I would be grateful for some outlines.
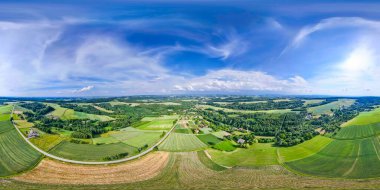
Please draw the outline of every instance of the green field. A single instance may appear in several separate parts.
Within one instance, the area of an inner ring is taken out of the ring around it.
[[[158,146],[159,150],[168,151],[179,152],[194,151],[203,149],[207,147],[207,145],[197,138],[196,135],[179,133],[171,133],[163,143]]]
[[[380,123],[380,108],[377,108],[373,110],[368,112],[361,112],[358,116],[347,122],[342,125],[342,127],[344,127],[356,125],[367,125],[376,123]]]
[[[221,140],[215,136],[211,134],[205,134],[201,135],[197,135],[198,138],[204,143],[210,145],[214,145],[219,143],[220,141],[221,143]]]
[[[217,171],[222,171],[228,169],[224,167],[217,164],[210,159],[205,152],[206,151],[198,151],[197,153],[199,161],[202,162],[203,165],[210,169]]]
[[[0,177],[4,176],[13,175],[30,169],[34,167],[41,159],[42,155],[36,151],[24,141],[17,131],[13,127],[10,121],[6,122],[0,122]]]
[[[307,100],[303,100],[304,102],[304,104],[302,105],[306,106],[312,104],[320,103],[324,101],[324,99],[309,99]]]
[[[236,143],[231,142],[233,141],[227,140],[223,140],[225,141],[222,141],[214,145],[213,148],[221,151],[225,151],[230,152],[236,150]]]
[[[54,155],[65,158],[74,160],[87,161],[103,161],[103,158],[107,156],[112,156],[117,154],[129,152],[129,156],[133,155],[137,153],[137,149],[136,148],[123,143],[106,144],[102,145],[84,144],[79,144],[71,143],[67,141],[63,141],[56,146],[49,152]]]
[[[156,117],[145,117],[140,121],[148,121],[163,120],[175,120],[179,118],[179,116],[177,115],[162,115],[164,116]]]
[[[147,123],[141,125],[137,127],[138,129],[145,130],[167,130],[171,129],[174,124],[174,120],[172,119],[167,119],[163,120],[154,120]]]
[[[380,147],[380,142],[379,137],[370,138],[359,140],[336,140],[332,142],[319,152],[309,157],[302,159],[286,163],[289,168],[298,172],[306,174],[327,177],[350,178],[371,178],[380,176],[380,156],[378,151]]]
[[[227,135],[231,135],[227,132],[223,131],[216,131],[218,132],[213,132],[212,134],[217,137],[221,139],[222,139]]]
[[[326,104],[318,106],[308,108],[307,111],[315,115],[328,114],[332,114],[331,108],[332,109],[338,109],[343,106],[347,107],[350,106],[355,103],[355,100],[351,99],[338,99],[340,100],[336,101]]]
[[[123,141],[125,143],[132,146],[137,147],[137,148],[142,147],[145,145],[152,146],[158,142],[161,137],[162,133],[160,132],[144,132],[136,136]]]
[[[287,162],[305,158],[314,154],[318,152],[334,140],[331,139],[323,136],[317,136],[312,139],[292,147],[284,147],[278,148],[278,152],[279,160],[282,162]]]
[[[1,106],[0,109],[0,121],[9,121],[11,116],[11,114],[10,116],[13,106],[11,105],[7,105],[5,106]]]
[[[57,145],[63,140],[65,139],[60,136],[61,135],[43,134],[39,133],[40,135],[39,137],[31,138],[29,141],[40,148],[45,151],[48,151]]]
[[[51,115],[55,117],[57,117],[63,120],[80,119],[86,119],[104,121],[109,121],[114,119],[108,116],[102,115],[100,115],[90,114],[82,112],[78,112],[71,109],[64,108],[56,104],[55,104],[48,103],[46,104],[56,109],[52,112],[48,114]]]
[[[232,152],[225,152],[217,150],[211,149],[207,150],[211,156],[212,160],[216,163],[220,165],[233,167],[234,166],[242,166],[249,167],[258,166],[277,165],[278,163],[277,158],[276,147],[274,147],[269,143],[255,143],[246,149],[240,148]]]
[[[366,138],[378,135],[380,134],[380,123],[376,123],[378,124],[372,124],[360,126],[350,126],[341,128],[339,132],[333,137],[336,139],[359,139]]]

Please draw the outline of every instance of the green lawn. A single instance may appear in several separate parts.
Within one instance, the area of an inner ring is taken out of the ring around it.
[[[278,148],[279,159],[283,162],[287,162],[305,158],[314,154],[318,152],[326,146],[333,141],[332,139],[327,137],[321,136],[317,136],[312,139],[292,147],[284,147]]]
[[[167,151],[180,152],[192,151],[201,150],[207,147],[207,145],[197,138],[196,135],[191,134],[175,133],[171,133],[164,142],[159,145],[159,150]]]
[[[51,154],[65,158],[74,160],[87,161],[102,161],[107,156],[112,156],[117,154],[124,153],[128,152],[130,156],[137,154],[137,149],[124,143],[117,143],[100,145],[86,144],[79,144],[71,143],[67,141],[62,141],[59,145],[55,146],[50,152]]]
[[[355,103],[355,100],[351,99],[338,99],[340,100],[336,101],[326,104],[318,106],[308,108],[307,111],[315,115],[328,114],[332,114],[332,113],[331,109],[338,109],[343,106],[348,107]]]
[[[246,149],[240,148],[232,152],[225,152],[212,149],[207,150],[211,156],[212,160],[216,163],[220,165],[233,167],[234,166],[239,166],[252,167],[259,166],[276,165],[278,164],[277,159],[276,148],[271,145],[273,144],[267,143],[255,143]]]

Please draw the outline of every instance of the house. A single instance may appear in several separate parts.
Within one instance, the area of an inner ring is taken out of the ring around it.
[[[238,139],[237,143],[240,144],[244,144],[245,142],[245,140],[240,138],[241,139]]]
[[[31,128],[28,134],[28,138],[30,138],[39,137],[39,136],[38,132],[34,130]]]

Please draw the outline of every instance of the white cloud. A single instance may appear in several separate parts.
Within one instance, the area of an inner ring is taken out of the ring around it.
[[[212,92],[223,92],[246,91],[260,91],[273,92],[294,93],[298,92],[307,85],[306,80],[299,76],[295,76],[288,79],[279,79],[275,77],[265,73],[257,71],[243,71],[228,69],[221,69],[223,70],[212,71],[205,75],[206,76],[196,77],[185,83],[181,84],[175,85],[175,89],[181,91],[195,91],[203,92],[201,91]]]
[[[331,17],[333,18],[329,18],[321,20],[320,22],[316,24],[303,27],[295,36],[287,47],[285,47],[281,53],[281,55],[285,53],[291,49],[294,48],[298,47],[307,37],[316,32],[327,29],[341,27],[366,27],[367,29],[371,29],[380,30],[380,22],[378,21],[365,19],[360,17]]]
[[[95,87],[91,85],[89,86],[87,86],[77,90],[74,90],[73,93],[81,93],[89,91],[93,89]]]

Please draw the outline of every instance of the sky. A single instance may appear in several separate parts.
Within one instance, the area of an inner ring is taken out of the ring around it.
[[[292,1],[287,0],[213,1],[143,1],[100,0],[38,1],[13,1],[1,0],[0,5],[0,96],[47,96],[51,97],[74,96],[117,96],[140,95],[193,94],[237,94],[254,95],[259,94],[361,96],[380,96],[380,4],[373,1]]]

